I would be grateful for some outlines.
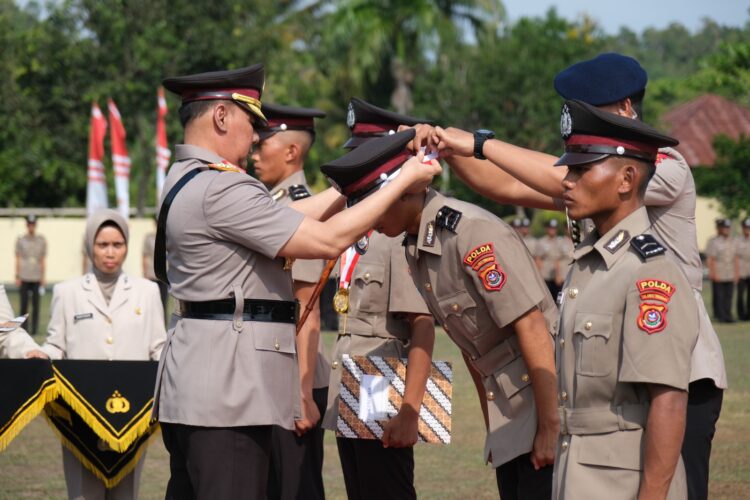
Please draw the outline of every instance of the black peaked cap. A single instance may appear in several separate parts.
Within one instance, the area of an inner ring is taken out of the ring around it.
[[[349,101],[347,117],[347,126],[353,131],[350,139],[344,144],[343,148],[355,148],[364,142],[373,138],[395,133],[400,125],[413,126],[421,123],[433,125],[434,121],[423,118],[418,118],[393,112],[376,106],[361,99],[354,97]]]

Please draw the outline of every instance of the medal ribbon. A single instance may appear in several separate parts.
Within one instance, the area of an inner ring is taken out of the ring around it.
[[[350,285],[354,270],[361,256],[355,249],[356,243],[347,249],[341,257],[340,262],[339,285],[339,289],[347,290]],[[367,233],[367,237],[369,238],[373,230],[371,230]]]

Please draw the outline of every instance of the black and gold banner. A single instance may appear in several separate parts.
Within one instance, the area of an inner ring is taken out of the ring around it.
[[[45,404],[57,397],[57,387],[50,362],[42,359],[1,359],[0,364],[0,427],[0,451],[4,450],[26,425],[41,412]]]

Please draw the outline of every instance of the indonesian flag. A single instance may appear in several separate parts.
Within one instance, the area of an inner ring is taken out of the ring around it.
[[[113,100],[109,99],[108,103],[110,127],[110,137],[112,152],[112,158],[115,177],[115,189],[117,201],[117,209],[123,217],[128,218],[130,210],[129,199],[129,181],[131,160],[128,155],[126,143],[126,132],[121,119],[121,116]]]
[[[86,203],[87,213],[90,214],[102,208],[108,208],[105,171],[103,162],[104,156],[104,139],[107,127],[107,123],[97,103],[93,102],[91,110],[91,118],[89,140],[88,158],[87,183],[87,194]]]
[[[156,131],[156,206],[158,206],[161,196],[167,169],[171,155],[171,152],[168,146],[165,121],[165,117],[167,113],[167,105],[165,100],[163,87],[159,87],[158,92],[158,100]]]

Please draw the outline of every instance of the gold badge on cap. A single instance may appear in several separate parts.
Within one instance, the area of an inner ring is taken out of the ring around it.
[[[336,292],[333,298],[333,307],[336,312],[340,314],[344,314],[348,311],[349,305],[349,290],[344,288],[339,288]]]

